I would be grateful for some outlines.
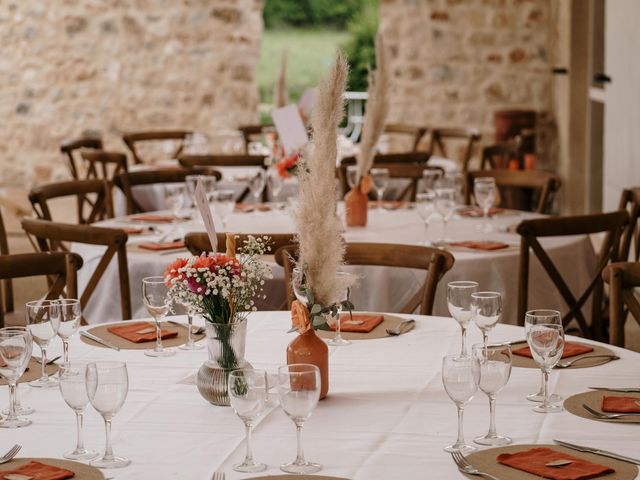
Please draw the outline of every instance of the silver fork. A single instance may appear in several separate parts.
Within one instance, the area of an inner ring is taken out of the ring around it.
[[[225,473],[222,471],[215,471],[213,475],[212,480],[225,480]]]
[[[463,473],[475,476],[481,476],[488,479],[493,480],[501,480],[496,477],[487,473],[481,471],[472,466],[460,452],[452,452],[451,455],[459,470]]]
[[[607,413],[598,411],[592,408],[585,404],[583,404],[582,407],[594,416],[598,418],[605,419],[614,419],[623,417],[627,417],[640,416],[640,413],[636,413],[632,412],[628,413]]]
[[[8,462],[14,458],[20,450],[22,446],[18,444],[15,444],[6,454],[1,457],[0,458],[0,464],[3,464]]]
[[[592,355],[588,356],[580,357],[571,361],[563,362],[559,362],[556,366],[556,368],[567,368],[578,362],[582,360],[600,358],[608,360],[602,364],[607,363],[610,361],[617,360],[621,357],[614,355]]]

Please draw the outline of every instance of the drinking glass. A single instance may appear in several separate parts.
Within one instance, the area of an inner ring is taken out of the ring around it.
[[[267,396],[267,378],[265,370],[241,369],[230,373],[228,380],[228,388],[230,403],[235,412],[245,425],[246,435],[246,454],[242,463],[233,466],[233,470],[240,472],[258,472],[267,469],[267,464],[256,462],[253,457],[251,446],[252,431],[256,421],[263,411]]]
[[[445,245],[448,243],[447,234],[447,230],[448,222],[453,214],[456,206],[455,191],[453,188],[438,188],[435,190],[436,198],[436,208],[443,220],[443,234],[441,240],[437,243],[440,245]]]
[[[416,196],[416,208],[417,212],[422,219],[427,230],[429,226],[430,220],[434,210],[435,193],[432,191],[428,191],[424,193],[418,193]],[[424,243],[429,244],[428,240]]]
[[[272,201],[277,205],[279,204],[278,199],[284,185],[283,179],[276,168],[270,168],[267,173],[267,184],[272,196]]]
[[[54,377],[49,377],[46,371],[47,357],[47,349],[50,342],[57,334],[60,324],[60,306],[56,300],[39,300],[26,302],[26,315],[27,327],[33,340],[40,348],[42,354],[41,371],[41,377],[29,383],[30,386],[41,388],[50,388],[58,386],[58,380]]]
[[[489,212],[495,201],[496,197],[496,188],[495,179],[492,177],[478,177],[474,179],[474,194],[476,201],[483,211],[484,225],[484,231],[487,232],[491,231],[491,227],[489,221]]]
[[[65,458],[75,460],[86,460],[94,458],[99,454],[95,451],[84,448],[83,431],[83,418],[85,409],[89,402],[85,380],[86,374],[86,366],[65,364],[60,370],[59,386],[62,397],[67,404],[74,412],[76,416],[77,434],[77,441],[75,449],[62,455]]]
[[[347,182],[351,190],[357,186],[358,167],[359,168],[357,165],[349,165],[348,167],[347,165],[346,176]]]
[[[564,331],[562,325],[537,323],[538,324],[531,325],[527,334],[527,341],[534,359],[536,363],[540,366],[543,374],[543,386],[544,398],[542,403],[534,407],[533,411],[539,413],[555,413],[560,412],[564,409],[561,404],[552,404],[549,398],[548,380],[551,370],[561,358],[564,347]]]
[[[15,392],[14,408],[16,415],[20,416],[33,414],[35,411],[32,407],[28,406],[24,406],[21,404],[20,397],[19,385],[17,383],[16,387]],[[29,333],[27,327],[21,326],[14,326],[12,327],[6,327],[2,330],[6,331],[11,330],[25,332]],[[3,415],[9,415],[10,410],[8,406],[0,412]]]
[[[122,362],[95,362],[87,365],[85,378],[87,395],[92,406],[103,418],[105,423],[106,439],[105,454],[101,457],[93,460],[89,463],[96,468],[118,468],[128,466],[131,462],[128,458],[115,456],[113,452],[111,440],[111,427],[113,418],[124,404],[128,391],[128,375],[126,363]]]
[[[378,202],[378,207],[380,211],[382,211],[383,205],[383,200],[384,192],[388,184],[390,176],[389,168],[372,168],[370,171],[372,181],[375,189]]]
[[[266,175],[264,169],[260,168],[254,175],[250,176],[249,185],[250,191],[256,202],[260,203],[261,199],[260,197],[265,187],[266,183]]]
[[[61,339],[63,343],[63,367],[68,368],[69,364],[69,345],[68,347],[69,340],[77,331],[80,325],[81,317],[81,310],[80,301],[77,299],[60,299],[58,301],[60,312],[60,322],[57,334]]]
[[[214,196],[214,201],[215,209],[219,216],[222,222],[223,228],[226,230],[228,218],[233,211],[235,207],[235,192],[232,190],[218,190]]]
[[[179,347],[182,350],[199,350],[205,347],[200,343],[196,343],[193,339],[193,318],[195,315],[195,313],[191,307],[188,302],[183,303],[179,302],[185,310],[187,315],[188,331],[188,335],[187,342]]]
[[[489,400],[490,414],[490,426],[487,434],[474,439],[475,443],[482,445],[494,446],[507,445],[512,443],[511,438],[497,434],[495,424],[495,406],[497,393],[506,385],[510,377],[512,362],[511,346],[507,343],[498,343],[496,344],[477,344],[472,346],[472,357],[474,361],[474,367],[477,371],[478,385],[479,389],[487,395]]]
[[[161,321],[168,313],[170,309],[171,300],[168,294],[169,290],[165,282],[164,277],[157,276],[143,278],[142,282],[143,298],[144,305],[149,313],[154,319],[156,328],[156,346],[152,349],[145,350],[145,355],[153,357],[166,357],[175,355],[175,350],[163,348],[161,336]]]
[[[305,364],[291,364],[280,367],[278,371],[278,393],[283,410],[295,424],[297,432],[297,453],[295,461],[280,466],[284,472],[298,474],[312,474],[321,470],[321,465],[305,460],[303,452],[301,435],[303,426],[317,405],[320,397],[321,382],[319,369],[315,365]]]
[[[422,179],[423,191],[426,193],[435,191],[436,186],[442,177],[442,173],[440,170],[428,169],[424,169],[422,175]]]
[[[525,317],[525,335],[527,334],[531,326],[539,323],[542,324],[551,324],[562,325],[561,315],[559,311],[546,309],[537,309],[526,312]],[[529,394],[526,396],[527,400],[534,402],[542,402],[545,396],[544,391],[544,372],[541,373],[541,381],[539,391],[536,393]],[[556,404],[563,402],[563,398],[560,395],[554,394],[549,395],[549,402]]]
[[[473,359],[467,356],[463,357],[455,355],[452,355],[443,357],[442,372],[442,379],[445,390],[450,398],[456,405],[458,413],[458,430],[457,439],[454,444],[444,447],[444,451],[467,453],[476,450],[476,447],[466,444],[464,439],[463,424],[463,415],[465,405],[472,399],[478,388],[478,371],[473,366]]]
[[[475,292],[471,294],[471,302],[473,315],[473,319],[477,327],[481,330],[483,337],[483,343],[487,346],[489,331],[494,328],[499,321],[502,313],[502,295],[497,292]]]
[[[327,339],[327,344],[333,346],[343,346],[350,345],[351,341],[344,339],[341,335],[341,313],[342,309],[341,306],[338,310],[336,318],[335,317],[336,328],[334,337],[328,340]],[[337,277],[340,279],[348,279],[353,276],[348,273],[344,272],[337,272]],[[350,290],[348,287],[343,293],[343,300],[348,300],[350,296]]]
[[[177,222],[185,205],[186,189],[184,185],[178,185],[172,184],[170,185],[165,185],[164,190],[165,205],[171,210]]]
[[[466,330],[473,316],[472,305],[472,294],[477,292],[479,284],[474,281],[456,281],[447,283],[447,303],[449,312],[454,319],[458,322],[461,328],[461,356],[467,356],[466,337]]]
[[[185,182],[186,190],[194,208],[198,207],[195,200],[195,193],[198,181],[201,180],[206,193],[208,198],[214,194],[217,181],[217,177],[210,175],[187,175],[185,178]]]
[[[465,179],[464,175],[460,172],[454,172],[446,172],[444,176],[439,182],[442,187],[450,188],[454,190],[454,203],[457,205],[461,205],[464,203],[465,183]]]
[[[16,411],[15,399],[17,380],[21,377],[28,365],[32,350],[32,337],[28,330],[18,329],[9,327],[0,329],[0,375],[7,381],[9,388],[9,411],[6,417],[0,421],[0,428],[18,428],[27,426],[32,423],[30,420],[19,417]]]

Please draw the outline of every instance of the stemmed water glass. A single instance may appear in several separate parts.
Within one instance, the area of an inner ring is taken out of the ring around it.
[[[321,386],[320,371],[315,365],[305,364],[291,364],[280,367],[278,371],[278,393],[283,410],[295,424],[297,433],[297,452],[296,459],[292,462],[281,465],[280,469],[288,473],[303,474],[312,474],[321,470],[321,465],[305,460],[303,452],[301,435],[304,423],[310,416],[317,405],[320,397]]]
[[[502,295],[497,292],[473,292],[471,296],[473,319],[476,325],[482,332],[484,345],[487,345],[489,331],[492,330],[499,321],[502,313]]]
[[[83,433],[83,417],[85,409],[89,402],[86,385],[86,365],[78,366],[74,365],[71,369],[69,364],[65,364],[60,371],[59,385],[61,394],[63,399],[74,412],[76,416],[77,434],[77,442],[74,450],[64,454],[63,457],[74,460],[86,460],[94,458],[98,455],[96,451],[86,449],[84,446]]]
[[[476,201],[483,211],[484,224],[483,228],[485,232],[491,231],[489,220],[490,209],[494,204],[496,197],[496,188],[495,179],[492,177],[478,177],[474,179],[474,194]]]
[[[20,401],[19,388],[18,390],[19,385],[16,383],[14,406],[15,404],[15,414],[19,416],[29,415],[35,412],[33,408],[29,406],[23,406]],[[11,327],[4,327],[3,330],[6,331],[12,330],[24,332],[28,332],[27,327],[21,326],[13,326]],[[10,411],[9,407],[8,407],[0,412],[3,415],[9,415]]]
[[[164,187],[164,193],[165,203],[167,207],[171,210],[176,221],[178,221],[181,215],[181,213],[185,205],[186,189],[184,185],[177,185],[171,184]]]
[[[426,193],[430,192],[434,192],[436,186],[442,177],[442,173],[440,170],[430,169],[424,169],[422,175],[422,179],[423,191]]]
[[[143,298],[144,305],[149,313],[154,319],[156,328],[156,346],[152,349],[145,350],[145,355],[153,357],[166,357],[175,355],[175,350],[163,348],[161,336],[161,321],[168,313],[170,309],[171,300],[168,294],[169,290],[165,282],[164,277],[157,276],[143,278],[142,282]]]
[[[41,377],[29,383],[31,387],[45,388],[58,387],[58,380],[54,377],[49,377],[46,371],[47,357],[47,349],[50,342],[57,334],[60,324],[60,306],[57,300],[38,300],[26,302],[26,317],[27,327],[34,341],[40,348],[42,354],[41,371]]]
[[[350,345],[351,341],[344,339],[341,335],[341,314],[342,309],[341,305],[338,309],[335,321],[336,328],[334,337],[328,340],[327,339],[327,344],[333,346],[343,346]],[[352,283],[348,280],[353,276],[351,274],[344,272],[337,272],[337,279],[342,283]],[[349,301],[350,293],[350,288],[346,288],[343,295],[343,300]]]
[[[222,222],[223,228],[226,230],[228,218],[232,212],[235,207],[235,192],[232,190],[218,190],[214,195],[214,201],[215,209],[219,216]]]
[[[265,370],[241,369],[230,373],[228,380],[228,388],[230,403],[235,412],[245,425],[246,435],[246,454],[242,463],[233,466],[234,471],[243,472],[258,472],[266,469],[268,465],[254,461],[251,445],[252,431],[256,421],[263,411],[267,396],[267,378]]]
[[[543,386],[544,398],[541,404],[536,405],[533,409],[534,412],[541,413],[555,413],[563,411],[562,405],[550,403],[548,381],[551,370],[561,358],[564,347],[564,330],[562,325],[537,323],[532,325],[527,333],[527,341],[531,351],[534,360],[541,368],[543,375]]]
[[[182,350],[199,350],[205,347],[204,345],[195,342],[193,338],[193,318],[195,314],[192,308],[186,300],[185,302],[179,302],[185,310],[187,315],[188,333],[187,342],[179,347]]]
[[[479,389],[485,393],[489,399],[490,413],[490,425],[488,433],[484,436],[475,438],[474,442],[481,445],[497,446],[512,444],[511,438],[497,434],[495,424],[495,411],[496,395],[507,383],[510,377],[512,362],[511,346],[507,343],[499,343],[497,344],[477,344],[472,347],[472,356],[474,363],[474,367],[478,372],[477,376]]]
[[[454,319],[458,322],[461,328],[461,356],[467,356],[466,337],[466,330],[473,316],[472,305],[472,294],[478,291],[478,283],[474,281],[454,281],[447,284],[447,304],[449,312]]]
[[[276,168],[273,168],[268,170],[266,179],[269,190],[272,196],[272,200],[278,207],[279,203],[278,200],[280,193],[283,189],[284,183],[283,179]]]
[[[424,223],[426,229],[428,230],[429,225],[432,214],[434,210],[435,193],[432,191],[428,191],[424,193],[418,193],[416,196],[416,208],[417,212],[422,219]],[[425,241],[426,245],[430,242]]]
[[[562,325],[561,315],[559,311],[546,309],[534,309],[536,310],[527,311],[525,315],[525,335],[528,333],[532,325],[539,324],[551,324]],[[527,400],[534,402],[541,402],[545,399],[544,388],[544,372],[542,372],[539,392],[526,395]],[[560,395],[554,394],[549,395],[549,401],[555,404],[562,403],[563,399]]]
[[[111,426],[113,418],[124,404],[128,391],[128,376],[127,367],[124,362],[95,362],[87,365],[85,378],[87,395],[92,406],[104,418],[106,435],[105,455],[90,462],[92,466],[99,468],[118,468],[128,466],[131,462],[128,458],[114,456],[111,441]]]
[[[265,187],[266,183],[266,174],[264,169],[260,168],[255,174],[250,177],[249,181],[249,185],[250,191],[256,202],[260,203],[261,200],[260,197]]]
[[[453,214],[456,206],[456,201],[455,190],[452,188],[438,188],[435,190],[436,198],[436,208],[443,220],[443,232],[441,240],[437,243],[440,245],[446,245],[448,241],[447,236],[447,230],[448,222]]]
[[[69,340],[77,331],[80,325],[81,317],[81,310],[80,301],[77,299],[60,299],[58,302],[60,310],[60,322],[57,334],[61,339],[63,343],[63,367],[68,368],[69,362]]]
[[[443,357],[442,372],[442,379],[444,387],[448,395],[456,405],[458,413],[458,430],[457,439],[454,444],[444,447],[444,451],[467,453],[476,450],[476,447],[466,444],[464,439],[463,424],[463,415],[465,405],[472,399],[478,388],[478,373],[477,369],[473,367],[473,358],[466,356],[451,355]]]
[[[384,192],[388,184],[390,176],[389,168],[372,168],[370,171],[372,181],[375,189],[378,202],[378,209],[382,212],[383,204],[383,200]]]
[[[16,392],[17,380],[21,377],[28,365],[32,350],[32,338],[29,331],[10,327],[0,329],[0,376],[4,377],[8,383],[10,399],[9,411],[6,417],[0,421],[0,428],[16,428],[28,426],[32,423],[30,420],[18,417],[16,410]]]
[[[217,178],[212,175],[205,175],[198,174],[194,175],[187,175],[185,178],[185,184],[187,192],[189,195],[192,204],[195,209],[197,206],[195,199],[195,193],[198,182],[199,179],[202,183],[208,198],[214,195],[215,189],[217,182]]]

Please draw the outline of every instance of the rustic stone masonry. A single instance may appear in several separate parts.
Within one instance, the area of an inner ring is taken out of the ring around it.
[[[0,41],[2,48],[0,59],[0,183],[19,183],[27,186],[33,182],[66,176],[65,164],[57,146],[61,140],[78,135],[87,130],[101,132],[108,148],[123,150],[120,134],[129,129],[188,128],[209,132],[257,121],[258,93],[254,79],[262,29],[262,0],[2,0],[0,4]]]

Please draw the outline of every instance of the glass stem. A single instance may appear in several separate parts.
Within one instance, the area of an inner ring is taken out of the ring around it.
[[[547,369],[543,369],[543,407],[545,408],[549,406],[549,393],[548,388],[549,372]]]
[[[69,353],[68,355],[69,350],[68,339],[63,339],[63,358],[64,366],[68,368],[69,362]]]
[[[253,459],[251,443],[252,439],[252,426],[249,422],[245,424],[246,436],[246,453],[244,463],[253,463]]]
[[[17,386],[16,382],[12,382],[14,383],[9,383],[9,391],[10,397],[9,412],[7,416],[7,420],[13,420],[17,419],[16,406],[16,390]]]
[[[461,324],[461,356],[467,356],[466,333],[467,329],[466,326],[465,326]]]
[[[192,328],[193,316],[190,314],[187,315],[188,325],[188,339],[187,343],[188,347],[193,345]]]
[[[463,445],[464,443],[463,421],[464,407],[461,405],[457,405],[458,409],[458,431],[456,443],[458,445]]]
[[[47,347],[42,345],[41,350],[42,354],[41,365],[41,379],[45,380],[49,377],[48,376],[46,372],[47,354]]]
[[[448,220],[446,216],[444,217],[443,218],[443,235],[442,242],[445,243],[447,239],[447,232]]]
[[[496,399],[495,394],[489,395],[490,417],[490,424],[489,431],[487,437],[497,437],[496,431],[495,422],[495,409]]]
[[[77,429],[77,442],[76,451],[80,451],[84,450],[83,435],[83,411],[76,411]]]
[[[336,333],[335,337],[337,338],[341,338],[341,321],[339,313],[336,320]]]
[[[540,387],[538,392],[538,396],[540,397],[544,397],[544,372],[542,372],[541,375],[541,380]]]
[[[297,464],[302,464],[306,463],[303,452],[302,441],[302,431],[303,423],[296,423],[297,448],[297,454],[295,462]]]
[[[102,460],[113,460],[114,458],[112,447],[111,438],[111,418],[104,417],[106,437],[106,442],[105,453]]]
[[[378,202],[378,206],[379,210],[382,210],[383,206],[383,190],[377,190]]]
[[[155,350],[158,351],[162,351],[163,349],[161,338],[161,330],[160,321],[156,318],[154,318],[156,327],[156,346]]]
[[[488,333],[487,331],[483,329],[482,331],[483,339],[484,351],[485,359],[489,358],[488,357],[487,344],[488,346]]]
[[[487,207],[486,206],[483,210],[484,224],[484,228],[485,232],[487,232],[489,228],[489,208]]]

